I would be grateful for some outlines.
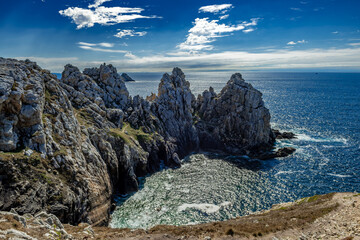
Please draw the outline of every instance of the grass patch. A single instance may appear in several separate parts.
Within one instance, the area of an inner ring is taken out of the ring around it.
[[[75,117],[76,117],[80,125],[87,126],[87,127],[94,126],[95,122],[96,123],[94,118],[93,118],[91,114],[84,109],[78,109],[74,108]]]
[[[136,139],[139,142],[149,142],[153,140],[153,134],[149,134],[144,132],[142,128],[136,129],[132,128],[129,123],[124,123],[122,129],[114,128],[109,129],[109,134],[115,137],[120,138],[126,143],[129,144],[133,143]]]
[[[46,88],[45,93],[45,100],[49,102],[53,102],[57,100],[58,100],[59,97],[56,95],[51,94]]]
[[[308,202],[313,202],[317,200],[318,200],[319,196],[320,195],[315,195],[313,196],[308,198],[307,201]]]
[[[27,148],[24,149],[19,149],[14,151],[8,152],[4,152],[0,151],[0,160],[8,161],[15,160],[30,160],[30,162],[32,165],[37,163],[37,162],[41,161],[41,153],[34,151],[33,152],[30,157],[25,155],[25,151],[29,149]]]
[[[68,155],[67,148],[64,146],[60,144],[60,150],[54,152],[54,157],[56,157],[60,155],[63,156]]]

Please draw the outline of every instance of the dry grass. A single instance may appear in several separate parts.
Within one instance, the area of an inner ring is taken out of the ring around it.
[[[183,236],[187,239],[195,237],[202,240],[206,235],[212,238],[238,238],[243,237],[247,238],[262,237],[268,234],[298,228],[302,229],[313,222],[317,219],[336,209],[338,204],[330,201],[334,194],[328,194],[326,195],[318,195],[310,198],[306,198],[302,201],[298,201],[288,206],[280,206],[271,210],[262,213],[236,218],[227,221],[185,226],[178,226],[160,225],[148,230],[112,229],[105,227],[95,227],[93,228],[96,233],[95,239],[112,239],[127,238],[146,239],[150,236],[154,237],[153,239],[177,239]],[[76,234],[77,230],[68,226],[68,231]]]
[[[132,128],[129,123],[124,123],[122,129],[115,128],[111,128],[109,131],[109,132],[112,136],[121,138],[125,143],[129,144],[133,144],[136,139],[139,142],[147,142],[152,141],[153,137],[152,134],[145,133],[141,128],[137,129]]]

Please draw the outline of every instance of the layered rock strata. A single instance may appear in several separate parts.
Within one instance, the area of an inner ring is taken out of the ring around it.
[[[184,73],[178,68],[174,68],[172,75],[164,74],[159,85],[158,94],[146,98],[129,96],[123,79],[112,65],[102,65],[98,68],[87,68],[81,73],[77,67],[67,64],[60,79],[32,62],[0,58],[0,152],[0,209],[7,211],[12,208],[21,214],[29,213],[34,214],[43,210],[58,217],[62,222],[76,224],[83,222],[98,225],[107,224],[113,193],[127,193],[138,189],[138,177],[160,170],[162,166],[177,167],[181,164],[180,159],[191,152],[201,149],[218,150],[234,154],[245,154],[254,155],[270,150],[276,137],[270,129],[270,115],[262,100],[262,94],[243,80],[240,74],[234,74],[218,95],[211,87],[196,99],[190,90],[190,83],[186,81]]]

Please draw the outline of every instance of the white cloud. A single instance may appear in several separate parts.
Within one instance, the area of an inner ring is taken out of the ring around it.
[[[108,43],[104,42],[100,43],[92,43],[82,42],[78,42],[79,46],[79,48],[86,50],[88,50],[100,52],[117,53],[123,53],[127,54],[128,52],[129,51],[122,50],[110,49],[115,45],[112,43]]]
[[[217,38],[227,36],[223,34],[228,34],[236,31],[245,30],[251,26],[256,26],[259,18],[255,18],[251,19],[251,22],[243,22],[237,25],[233,25],[219,24],[219,20],[210,20],[207,18],[196,18],[193,26],[188,32],[187,39],[182,43],[178,45],[178,49],[194,52],[198,52],[202,50],[212,50],[213,46],[209,44]]]
[[[199,8],[199,12],[205,12],[212,13],[216,14],[220,12],[224,14],[225,13],[233,7],[232,4],[221,4],[219,5],[212,5],[204,6]]]
[[[62,16],[66,16],[72,19],[77,26],[77,30],[86,27],[92,27],[96,24],[105,25],[113,25],[121,23],[129,22],[133,21],[137,19],[152,18],[159,18],[156,16],[146,16],[139,14],[145,10],[141,8],[119,7],[109,7],[99,6],[103,3],[110,0],[96,0],[94,4],[89,5],[88,8],[70,7],[64,10],[60,10],[59,12]]]
[[[108,2],[113,0],[95,0],[94,4],[91,4],[87,7],[90,8],[96,8],[103,4],[103,3]]]
[[[104,42],[100,43],[92,43],[82,42],[78,42],[79,45],[88,46],[92,47],[99,46],[104,47],[111,48],[115,45],[112,43],[108,43]]]
[[[295,8],[294,7],[290,8],[291,10],[296,11],[302,11],[302,9],[300,8]]]
[[[338,34],[340,32],[337,31],[335,31],[331,33],[335,34]]]
[[[349,43],[348,45],[356,47],[360,46],[360,43]]]
[[[251,28],[243,30],[244,33],[247,33],[255,31],[255,29],[254,28]]]
[[[121,69],[122,72],[164,72],[170,70],[175,66],[179,66],[185,71],[229,70],[230,71],[292,69],[314,69],[325,68],[332,71],[340,70],[343,71],[347,69],[360,71],[360,47],[348,47],[350,48],[336,49],[332,48],[328,49],[315,49],[297,50],[285,49],[259,53],[258,52],[236,51],[229,51],[217,53],[203,54],[189,54],[185,52],[183,55],[179,54],[165,55],[158,54],[145,57],[137,57],[129,53],[124,54],[127,58],[107,62]],[[61,72],[67,63],[71,63],[81,68],[98,66],[103,63],[103,59],[95,61],[80,60],[76,58],[61,58],[21,57],[12,56],[19,59],[29,59],[38,63],[42,68],[49,69],[54,72]]]
[[[82,45],[78,47],[86,50],[88,50],[100,52],[116,53],[128,53],[128,51],[122,50],[106,49],[95,47]]]
[[[140,37],[145,35],[148,33],[145,31],[137,32],[133,30],[121,30],[115,35],[114,35],[115,37],[122,38],[127,36],[131,37],[136,36],[140,36]]]
[[[303,44],[308,42],[304,40],[300,40],[295,42],[293,41],[291,41],[286,44],[289,45]]]
[[[164,55],[159,55],[148,57],[133,57],[133,59],[113,61],[112,65],[119,66],[126,71],[164,71],[174,66],[178,66],[188,71],[224,70],[238,71],[239,69],[244,70],[261,70],[284,69],[300,69],[331,68],[333,71],[336,67],[344,69],[349,68],[360,70],[360,58],[358,57],[360,53],[360,47],[356,48],[334,49],[325,49],[289,50],[278,50],[262,53],[257,53],[242,51],[230,51],[218,53],[190,55],[189,54],[168,56]]]
[[[228,14],[226,15],[220,16],[220,18],[218,19],[222,20],[226,19],[230,16]]]

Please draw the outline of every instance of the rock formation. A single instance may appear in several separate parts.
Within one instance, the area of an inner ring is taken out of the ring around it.
[[[189,153],[201,149],[220,150],[230,153],[255,155],[271,148],[275,139],[270,127],[270,115],[263,102],[261,93],[243,80],[240,74],[234,74],[218,95],[211,88],[196,99],[191,92],[183,72],[178,68],[174,68],[172,75],[164,74],[159,85],[158,94],[146,98],[129,96],[123,79],[112,65],[102,65],[98,68],[87,68],[81,73],[77,67],[66,65],[60,81],[48,71],[42,69],[34,62],[0,58],[0,152],[0,210],[8,211],[12,208],[21,214],[29,213],[34,214],[43,210],[58,217],[62,222],[76,224],[83,222],[98,225],[107,223],[113,194],[117,192],[126,193],[138,190],[138,177],[160,170],[161,166],[176,167],[181,165],[180,159]]]
[[[135,81],[135,80],[131,78],[128,74],[124,73],[122,73],[121,76],[125,82],[130,82]]]
[[[273,136],[270,126],[270,114],[268,110],[264,105],[261,93],[243,80],[241,74],[237,73],[231,76],[231,78],[219,94],[216,94],[211,86],[209,91],[204,91],[203,94],[198,96],[198,100],[196,104],[196,111],[198,119],[196,126],[198,128],[199,136],[202,148],[211,148],[220,149],[230,153],[251,154],[249,153],[268,149],[273,142]]]

